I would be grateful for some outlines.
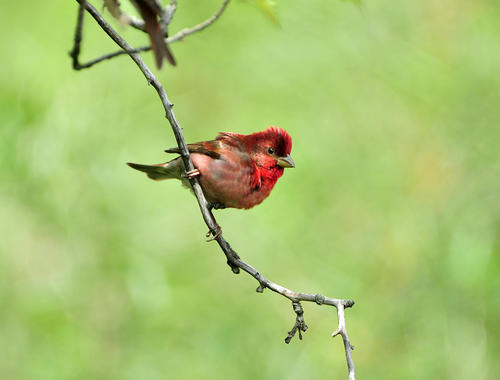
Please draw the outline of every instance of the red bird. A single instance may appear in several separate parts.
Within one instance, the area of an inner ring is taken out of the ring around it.
[[[159,180],[174,178],[180,179],[184,185],[189,186],[188,178],[199,175],[202,189],[211,208],[233,208],[248,209],[261,203],[270,193],[277,181],[283,174],[284,168],[294,168],[294,163],[290,155],[292,144],[292,139],[286,131],[280,128],[270,126],[266,130],[248,135],[227,132],[221,133],[213,140],[191,144],[187,146],[196,169],[191,172],[186,173],[182,159],[178,157],[165,163],[156,165],[147,165],[128,163],[132,168],[145,172],[150,179]],[[165,150],[169,153],[180,153],[178,148]]]

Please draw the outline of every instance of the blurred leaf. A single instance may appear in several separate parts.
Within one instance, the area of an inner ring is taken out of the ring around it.
[[[274,23],[278,25],[280,24],[279,21],[278,14],[277,16],[276,2],[271,0],[253,0],[252,3],[254,3],[260,11],[264,13],[266,17],[267,17]]]
[[[280,23],[277,10],[277,5],[275,1],[271,0],[250,0],[262,13],[264,13],[267,18],[277,25],[281,24]],[[363,4],[363,0],[339,0],[342,2],[348,2],[353,4],[360,9]]]

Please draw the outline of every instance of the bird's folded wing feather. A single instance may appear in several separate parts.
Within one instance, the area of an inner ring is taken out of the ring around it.
[[[242,143],[238,137],[240,135],[233,133],[220,133],[215,140],[201,142],[189,144],[187,145],[189,153],[197,153],[206,155],[217,160],[224,159],[234,161],[238,161],[238,167],[247,168],[251,168],[252,172],[250,183],[252,189],[257,190],[260,188],[261,182],[260,172],[255,163],[246,151]],[[174,153],[181,154],[180,149],[177,147],[164,150],[168,153]]]
[[[215,140],[211,140],[213,141],[208,141],[189,144],[187,146],[189,153],[198,153],[203,154],[215,159],[220,159],[221,156],[219,152],[221,150],[219,142]],[[168,153],[172,153],[181,154],[180,148],[176,147],[174,148],[169,148],[164,151]]]

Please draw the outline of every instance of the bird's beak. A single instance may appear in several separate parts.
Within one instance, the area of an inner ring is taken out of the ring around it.
[[[277,165],[278,165],[284,168],[294,168],[295,166],[294,162],[290,155],[286,155],[288,156],[277,158]]]

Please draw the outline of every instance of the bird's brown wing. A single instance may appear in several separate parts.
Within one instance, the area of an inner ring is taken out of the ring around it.
[[[197,153],[205,155],[217,160],[220,159],[225,159],[234,163],[238,163],[237,167],[251,168],[252,172],[250,179],[250,186],[253,192],[261,187],[261,181],[260,172],[255,163],[246,151],[237,134],[231,133],[220,133],[215,140],[201,142],[189,144],[187,145],[189,153]],[[180,149],[177,147],[164,150],[168,153],[175,153],[180,154]]]
[[[220,152],[221,148],[219,142],[215,140],[210,140],[212,141],[207,141],[189,144],[187,145],[189,153],[198,153],[203,154],[215,159],[220,159],[221,155]],[[176,147],[174,148],[166,149],[165,152],[172,153],[181,154],[180,148]]]

